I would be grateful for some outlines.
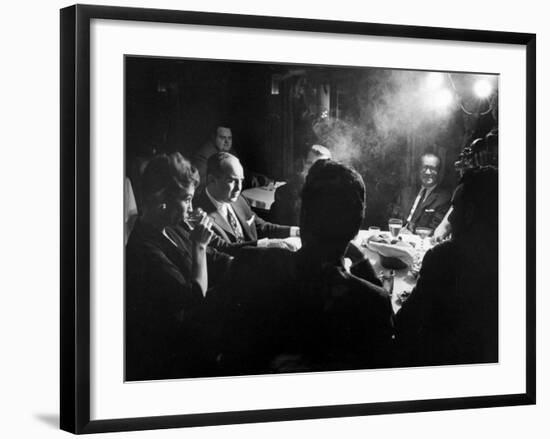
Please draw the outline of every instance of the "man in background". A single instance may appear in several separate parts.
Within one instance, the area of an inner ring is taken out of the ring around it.
[[[414,233],[418,227],[430,228],[433,232],[441,222],[448,210],[450,205],[450,193],[439,185],[439,176],[441,168],[441,161],[439,157],[432,153],[427,153],[422,155],[420,159],[419,178],[421,185],[420,189],[409,211],[406,221],[405,227],[410,231]]]
[[[198,169],[200,177],[200,185],[198,189],[198,193],[202,192],[207,183],[207,161],[213,155],[219,152],[228,152],[237,157],[236,151],[233,147],[233,136],[232,129],[225,123],[217,125],[212,137],[200,148],[195,153],[192,160],[193,165]],[[273,180],[260,173],[250,169],[246,169],[245,180],[242,181],[248,187],[264,186]]]
[[[193,157],[192,162],[199,172],[201,185],[203,188],[206,183],[206,179],[207,161],[209,157],[218,152],[231,152],[235,155],[232,149],[233,141],[233,137],[231,129],[227,124],[218,124],[211,138],[197,151],[195,153]]]

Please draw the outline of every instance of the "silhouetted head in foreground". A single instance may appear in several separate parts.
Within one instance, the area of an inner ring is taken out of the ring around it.
[[[302,241],[304,248],[312,247],[325,249],[333,255],[339,253],[343,254],[347,245],[357,234],[364,217],[365,205],[365,187],[362,177],[353,169],[344,165],[331,160],[322,159],[315,162],[309,170],[302,192],[302,202],[300,222]]]

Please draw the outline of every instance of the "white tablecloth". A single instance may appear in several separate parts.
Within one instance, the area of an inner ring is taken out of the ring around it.
[[[406,292],[410,292],[415,287],[417,279],[413,274],[410,268],[406,268],[398,270],[394,270],[395,274],[392,295],[392,306],[395,313],[401,306],[401,295]],[[391,270],[382,267],[380,255],[376,252],[366,247],[365,242],[373,233],[389,236],[389,232],[381,232],[379,231],[373,232],[366,230],[360,230],[353,242],[360,247],[368,258],[377,276],[383,272],[387,273]],[[417,257],[421,260],[425,252],[430,247],[429,240],[425,240],[423,244],[417,235],[408,234],[406,235],[401,235],[404,240],[409,242],[413,242],[418,253]]]
[[[242,191],[242,195],[248,201],[251,206],[259,209],[270,210],[271,207],[274,201],[275,191],[277,188],[285,184],[285,182],[277,182],[271,186],[266,186],[250,188]]]

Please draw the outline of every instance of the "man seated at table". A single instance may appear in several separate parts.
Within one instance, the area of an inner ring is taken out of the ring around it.
[[[220,365],[228,374],[239,374],[353,369],[390,366],[391,362],[390,352],[392,340],[392,311],[389,296],[381,287],[353,275],[344,267],[343,258],[351,239],[356,236],[364,216],[365,198],[365,187],[361,176],[350,168],[330,160],[320,160],[313,165],[306,179],[302,194],[302,206],[300,220],[302,248],[295,253],[280,249],[245,248],[234,262],[232,269],[233,282],[226,292],[233,308],[228,313]]]
[[[430,365],[498,362],[498,177],[496,169],[488,167],[466,171],[453,196],[453,210],[449,218],[453,230],[452,239],[442,243],[427,252],[424,258],[416,288],[397,314],[397,333],[401,356],[401,365]]]
[[[275,200],[271,208],[271,218],[279,224],[291,225],[295,225],[299,224],[300,205],[301,201],[300,194],[308,172],[312,165],[319,159],[328,159],[333,158],[329,149],[321,145],[313,145],[309,150],[305,160],[303,164],[301,172],[294,176],[284,185],[278,188],[275,192]]]
[[[414,233],[417,227],[424,227],[429,228],[433,231],[441,222],[448,210],[450,203],[450,193],[439,185],[439,177],[441,166],[441,161],[439,157],[432,153],[426,153],[420,157],[419,178],[421,185],[420,189],[410,208],[406,221],[405,228]]]
[[[200,178],[201,193],[206,181],[207,161],[209,157],[216,153],[221,151],[230,152],[234,155],[236,154],[232,148],[233,144],[233,137],[231,128],[225,123],[219,123],[216,127],[210,139],[196,151],[192,158],[192,162],[199,172]]]
[[[202,208],[213,220],[213,231],[222,238],[221,243],[217,245],[219,250],[223,250],[223,242],[228,244],[245,242],[249,242],[253,245],[268,247],[276,246],[285,248],[292,245],[283,238],[299,236],[299,228],[270,223],[256,216],[241,194],[244,172],[239,160],[229,152],[219,152],[209,157],[207,164],[207,184],[205,190],[196,199],[195,206]]]

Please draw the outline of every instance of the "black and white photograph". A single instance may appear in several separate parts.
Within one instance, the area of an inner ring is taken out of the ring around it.
[[[397,0],[391,2],[210,0],[87,0],[7,2],[3,9],[2,122],[2,319],[2,437],[53,439],[82,434],[112,438],[201,439],[361,438],[440,439],[545,437],[550,409],[549,302],[550,180],[549,118],[550,30],[545,2]]]
[[[306,420],[404,413],[415,424],[419,412],[535,405],[536,397],[536,214],[535,34],[509,31],[380,23],[284,16],[258,16],[238,13],[77,5],[61,9],[61,180],[60,427],[67,432],[88,433]]]
[[[124,55],[124,183],[124,279],[124,380],[140,381],[275,374],[322,373],[355,370],[499,363],[499,74],[495,72],[432,71],[401,68],[318,65],[214,59]]]

